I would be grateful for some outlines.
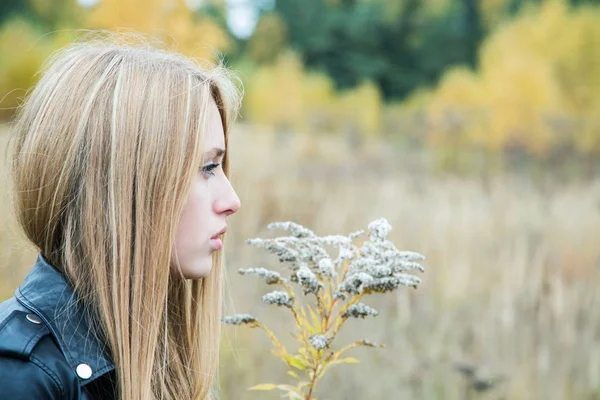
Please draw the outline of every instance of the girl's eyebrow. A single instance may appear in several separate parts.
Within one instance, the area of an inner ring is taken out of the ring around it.
[[[223,156],[225,153],[225,149],[216,147],[212,149],[206,152],[205,151],[204,158],[207,159],[212,159]]]

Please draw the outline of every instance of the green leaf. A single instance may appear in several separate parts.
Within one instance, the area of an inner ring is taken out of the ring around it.
[[[300,378],[298,374],[291,370],[286,372],[288,373],[287,374],[297,379],[299,379]]]
[[[247,389],[250,390],[261,390],[265,391],[272,390],[278,387],[274,384],[260,384],[251,387]]]
[[[303,371],[306,369],[306,363],[300,360],[293,356],[289,355],[284,355],[283,357],[288,365],[296,368]]]
[[[333,361],[329,362],[328,365],[342,364],[347,363],[357,363],[361,362],[357,359],[353,357],[345,357],[347,358],[340,359]]]
[[[313,326],[316,331],[316,332],[320,332],[321,328],[321,321],[320,319],[312,308],[313,307],[307,306],[309,312],[311,317]]]

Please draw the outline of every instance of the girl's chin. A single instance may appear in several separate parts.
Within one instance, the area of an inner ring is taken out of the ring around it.
[[[210,272],[212,268],[212,258],[213,257],[209,256],[193,264],[194,265],[185,266],[182,268],[183,274],[186,279],[198,279],[206,277]]]

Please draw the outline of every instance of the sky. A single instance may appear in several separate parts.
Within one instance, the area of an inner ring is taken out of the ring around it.
[[[251,36],[256,26],[260,12],[260,8],[265,9],[272,9],[276,0],[225,0],[226,6],[226,19],[229,31],[235,36],[241,39],[245,39]],[[202,6],[207,0],[185,0],[186,4],[192,9],[196,9]],[[102,0],[77,0],[83,7],[92,7]]]

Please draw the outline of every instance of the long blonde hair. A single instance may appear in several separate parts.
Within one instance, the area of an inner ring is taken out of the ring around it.
[[[211,389],[218,367],[222,294],[222,250],[214,253],[212,270],[205,279],[187,281],[170,267],[171,251],[178,222],[193,178],[201,167],[202,145],[209,102],[214,99],[221,114],[227,146],[228,129],[239,108],[241,92],[222,63],[212,67],[201,67],[197,61],[150,44],[136,35],[119,35],[97,32],[56,52],[42,68],[43,74],[18,111],[12,126],[14,145],[12,164],[15,214],[26,235],[50,263],[63,272],[109,347],[116,366],[119,396],[123,399],[203,399],[211,397]],[[228,158],[223,161],[224,172],[229,176]]]

